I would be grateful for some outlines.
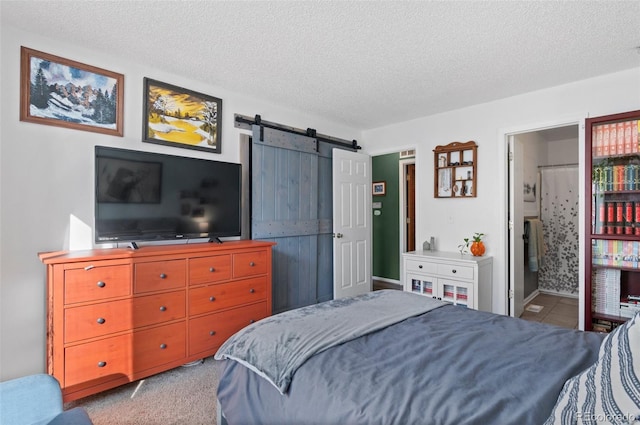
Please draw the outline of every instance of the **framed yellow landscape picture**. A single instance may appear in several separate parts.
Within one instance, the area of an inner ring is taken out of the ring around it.
[[[221,124],[222,100],[215,97],[144,77],[144,103],[143,142],[155,143],[217,153],[221,153]]]

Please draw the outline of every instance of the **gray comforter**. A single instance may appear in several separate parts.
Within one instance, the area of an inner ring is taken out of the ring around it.
[[[293,376],[297,369],[312,356],[332,347],[389,326],[406,319],[446,305],[445,302],[404,292],[391,290],[384,290],[367,293],[359,296],[343,298],[284,312],[264,319],[244,328],[230,338],[220,347],[215,356],[216,360],[231,359],[242,364],[267,380],[282,394],[287,391]]]
[[[602,335],[571,330],[447,305],[325,350],[308,359],[294,374],[288,392],[283,395],[269,382],[239,363],[231,360],[224,361],[218,391],[218,398],[229,424],[296,424],[400,424],[456,424],[541,425],[551,411],[565,381],[590,365],[596,360]]]

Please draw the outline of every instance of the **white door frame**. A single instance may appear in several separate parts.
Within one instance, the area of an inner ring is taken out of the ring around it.
[[[509,240],[509,253],[508,257],[509,263],[509,294],[508,298],[509,304],[508,310],[511,317],[519,317],[523,311],[524,307],[524,267],[513,267],[517,264],[524,265],[524,244],[522,236],[524,232],[523,191],[513,189],[523,187],[523,172],[522,168],[524,160],[523,155],[524,151],[523,142],[517,139],[516,135],[508,134],[509,154],[509,163],[510,167],[509,174],[509,202],[510,232],[508,232]]]
[[[507,280],[503,285],[503,290],[494,291],[494,296],[497,296],[497,303],[501,306],[505,315],[509,310],[509,267],[510,253],[508,248],[509,244],[508,219],[509,213],[508,153],[509,136],[552,128],[579,125],[578,140],[579,187],[579,198],[582,204],[579,209],[579,312],[578,324],[580,329],[584,330],[584,285],[585,277],[584,273],[585,267],[583,254],[584,250],[585,236],[584,232],[585,214],[584,202],[585,196],[585,153],[584,149],[585,141],[584,129],[586,116],[582,115],[570,118],[509,128],[500,129],[498,141],[498,163],[503,164],[499,169],[498,179],[499,187],[503,194],[503,199],[500,205],[500,219],[503,224],[500,228],[500,239],[502,243],[503,273]]]

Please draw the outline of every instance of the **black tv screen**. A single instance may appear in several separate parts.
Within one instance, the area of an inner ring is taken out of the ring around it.
[[[99,146],[95,146],[95,239],[96,243],[117,242],[127,242],[239,236],[241,232],[241,164]]]

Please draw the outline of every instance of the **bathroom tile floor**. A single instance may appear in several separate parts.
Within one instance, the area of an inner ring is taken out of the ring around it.
[[[525,306],[525,309],[520,318],[527,320],[540,322],[564,327],[574,329],[578,329],[578,299],[546,294],[540,294]],[[544,307],[540,312],[527,311],[527,307],[531,304]]]

